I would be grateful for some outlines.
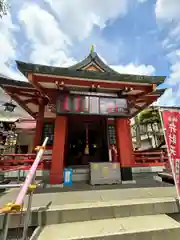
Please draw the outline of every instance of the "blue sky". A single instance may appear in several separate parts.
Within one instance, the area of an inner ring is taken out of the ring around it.
[[[92,0],[40,0],[36,1],[28,0],[9,0],[10,7],[9,14],[0,21],[0,46],[1,54],[0,59],[1,73],[18,80],[27,80],[20,73],[16,71],[15,60],[59,66],[69,66],[84,58],[89,53],[90,45],[94,43],[96,51],[105,62],[121,73],[155,75],[160,75],[167,76],[167,80],[163,86],[169,88],[162,97],[157,101],[161,105],[180,105],[179,90],[173,93],[171,87],[176,85],[179,86],[180,78],[180,16],[179,12],[180,6],[180,0]]]

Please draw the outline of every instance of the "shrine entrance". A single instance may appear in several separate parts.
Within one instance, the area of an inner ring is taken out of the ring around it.
[[[68,131],[66,143],[65,162],[65,166],[68,167],[70,166],[75,168],[84,166],[88,166],[89,162],[105,162],[109,161],[108,152],[107,133],[106,118],[97,117],[97,118],[81,116],[73,116],[69,117],[68,124]]]

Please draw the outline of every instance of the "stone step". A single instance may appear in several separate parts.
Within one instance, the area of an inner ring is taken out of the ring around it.
[[[179,206],[177,202],[174,198],[151,198],[147,199],[138,199],[119,201],[106,201],[90,203],[72,204],[68,204],[61,206],[49,208],[46,212],[46,216],[43,220],[44,220],[43,224],[52,224],[73,222],[95,220],[106,219],[126,217],[137,216],[164,214],[175,213],[179,212]]]
[[[37,239],[40,240],[95,240],[110,240],[114,239],[123,240],[160,240],[168,240],[172,239],[175,240],[179,240],[180,232],[180,224],[171,218],[166,215],[152,215],[150,216],[144,216],[121,218],[98,220],[81,222],[52,225],[45,226],[40,233]]]
[[[50,206],[48,209],[44,208],[32,208],[32,213],[31,217],[30,226],[34,226],[54,224],[74,222],[94,220],[107,219],[137,216],[177,213],[179,212],[178,202],[174,198],[168,197],[166,198],[155,198],[137,199],[113,201],[106,201],[86,203],[66,204],[59,206]],[[10,224],[10,228],[15,228],[19,226],[19,214],[13,214],[11,218]],[[3,227],[3,215],[0,215],[0,229],[4,228]],[[24,217],[25,216],[21,215],[21,222],[24,223]]]

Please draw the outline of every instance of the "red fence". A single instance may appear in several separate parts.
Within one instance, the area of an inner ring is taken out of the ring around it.
[[[156,150],[146,151],[148,150],[142,151],[134,151],[135,159],[135,166],[139,166],[143,167],[150,166],[163,166],[168,160],[167,150],[165,149],[161,149],[163,150]]]
[[[140,167],[159,166],[163,166],[168,162],[168,158],[166,149],[162,150],[146,151],[134,151],[135,159],[135,163],[133,167]],[[2,154],[4,155],[0,155],[0,169],[1,171],[6,170],[15,170],[19,167],[23,167],[24,166],[23,170],[29,170],[29,169],[34,161],[36,154]],[[46,170],[50,169],[51,162],[51,158],[50,155],[48,154],[44,154],[43,158],[44,159],[40,161],[39,167],[38,165],[38,170]],[[45,159],[49,157],[48,156],[50,157],[49,159]]]
[[[5,170],[9,170],[13,171],[13,168],[15,171],[18,167],[22,167],[24,166],[23,170],[29,170],[35,159],[36,155],[37,154],[2,154],[4,155],[0,155],[0,169],[1,171]],[[43,159],[49,156],[48,154],[44,154],[43,157],[43,158],[40,162],[37,169],[40,170],[45,169],[43,170],[50,169],[50,165],[51,161],[50,159]]]

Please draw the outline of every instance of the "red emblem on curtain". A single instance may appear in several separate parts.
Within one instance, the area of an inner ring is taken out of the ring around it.
[[[77,107],[76,111],[79,112],[81,112],[81,97],[79,95],[77,98]]]
[[[113,106],[111,105],[109,105],[107,111],[109,112],[107,113],[112,113],[113,111]]]
[[[117,104],[115,106],[115,112],[118,113],[119,112],[119,108]]]
[[[66,95],[64,99],[64,111],[70,111],[70,100],[68,95]]]
[[[79,96],[76,97],[76,95],[73,100],[74,104],[74,111],[77,112],[81,112],[81,97]]]

